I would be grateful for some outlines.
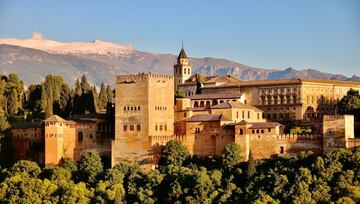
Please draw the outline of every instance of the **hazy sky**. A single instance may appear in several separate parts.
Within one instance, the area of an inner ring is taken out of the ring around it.
[[[244,64],[258,67],[283,69],[289,67],[300,69],[314,68],[323,71],[350,76],[354,74],[360,75],[360,0],[318,0],[286,1],[278,0],[220,1],[202,0],[186,1],[182,0],[148,1],[117,1],[73,0],[51,1],[0,0],[0,38],[30,38],[33,32],[42,32],[45,38],[55,39],[61,41],[90,41],[96,39],[124,44],[132,44],[135,49],[153,52],[178,54],[183,39],[188,56],[194,57],[214,57],[230,59]]]

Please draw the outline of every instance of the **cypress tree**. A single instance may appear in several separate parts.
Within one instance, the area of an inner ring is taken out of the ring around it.
[[[47,104],[45,112],[45,117],[46,119],[53,115],[53,105],[50,100],[47,100]]]
[[[7,109],[8,114],[17,114],[19,106],[18,103],[18,95],[16,89],[12,89],[12,90],[9,96],[8,97],[7,101],[8,107],[7,105],[8,111]]]
[[[256,164],[253,158],[251,151],[249,153],[249,157],[247,169],[247,174],[249,178],[253,176],[256,172]]]
[[[89,84],[86,76],[84,74],[81,79],[81,85],[82,93],[85,93],[91,90],[90,84]]]
[[[107,97],[106,88],[104,84],[105,83],[101,83],[101,86],[98,99],[99,109],[103,109],[107,107],[106,106],[108,101]]]
[[[112,102],[112,100],[114,96],[113,97],[113,92],[110,86],[111,85],[107,85],[106,89],[107,101],[108,102]]]

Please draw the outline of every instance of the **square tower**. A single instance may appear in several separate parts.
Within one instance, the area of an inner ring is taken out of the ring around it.
[[[112,143],[112,166],[116,165],[119,161],[124,160],[143,165],[152,165],[152,148],[150,144],[149,136],[160,136],[173,135],[174,111],[174,80],[173,76],[150,73],[140,73],[135,75],[118,75],[116,80],[115,103],[115,139]]]
[[[348,146],[348,139],[353,139],[354,137],[354,116],[352,115],[324,115],[323,118],[323,153],[327,153],[340,148],[347,148]]]

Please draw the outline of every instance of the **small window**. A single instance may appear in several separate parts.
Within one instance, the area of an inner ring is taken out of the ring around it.
[[[271,128],[268,128],[268,132],[271,132]]]
[[[141,127],[138,123],[137,127],[137,131],[140,131],[141,129]]]
[[[265,130],[261,129],[261,133],[264,133],[264,131]]]
[[[91,132],[90,136],[91,140],[93,138],[93,134]]]
[[[127,131],[127,125],[123,125],[123,131]]]
[[[126,111],[126,107],[124,107],[124,111]]]
[[[253,135],[255,132],[255,130],[252,130]]]
[[[243,135],[243,129],[241,127],[240,131],[240,135]]]
[[[155,131],[159,130],[158,129],[158,125],[155,125]]]
[[[284,154],[284,146],[280,146],[280,154]]]
[[[187,117],[187,113],[186,112],[182,114],[184,115],[182,116]]]
[[[250,111],[248,111],[248,119],[250,119]]]
[[[167,125],[164,125],[164,130],[167,131]]]
[[[134,131],[134,125],[130,125],[130,131]]]
[[[138,106],[138,111],[140,111],[140,106]]]
[[[259,129],[258,130],[257,128],[256,133],[259,133]]]
[[[160,126],[160,131],[164,130],[163,129],[163,126],[161,124]]]
[[[257,119],[260,119],[260,115],[261,114],[257,113]]]
[[[82,142],[83,140],[83,134],[84,133],[80,132],[78,134],[78,142]]]

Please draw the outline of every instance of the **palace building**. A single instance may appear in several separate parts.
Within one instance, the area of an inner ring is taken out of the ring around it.
[[[246,162],[251,152],[255,159],[266,158],[288,154],[296,154],[302,151],[311,151],[318,155],[340,148],[360,148],[360,140],[354,132],[354,117],[350,115],[336,115],[336,103],[351,89],[360,90],[360,83],[312,79],[290,79],[276,80],[242,81],[230,75],[218,76],[207,76],[200,74],[192,74],[191,63],[182,47],[175,66],[173,76],[151,73],[142,73],[116,76],[115,107],[115,115],[111,117],[102,114],[78,116],[65,119],[58,116],[52,116],[41,123],[14,125],[11,130],[17,159],[29,159],[44,164],[57,164],[66,158],[77,160],[84,151],[91,149],[98,151],[102,157],[108,158],[112,166],[124,160],[139,164],[148,169],[159,160],[162,148],[168,141],[176,139],[181,141],[192,155],[219,157],[227,143],[234,142],[241,146],[242,159]],[[286,127],[282,123],[283,119],[296,120],[300,122],[317,121],[321,124],[317,132],[306,134],[290,134],[285,131]],[[174,98],[175,94],[184,98]]]

